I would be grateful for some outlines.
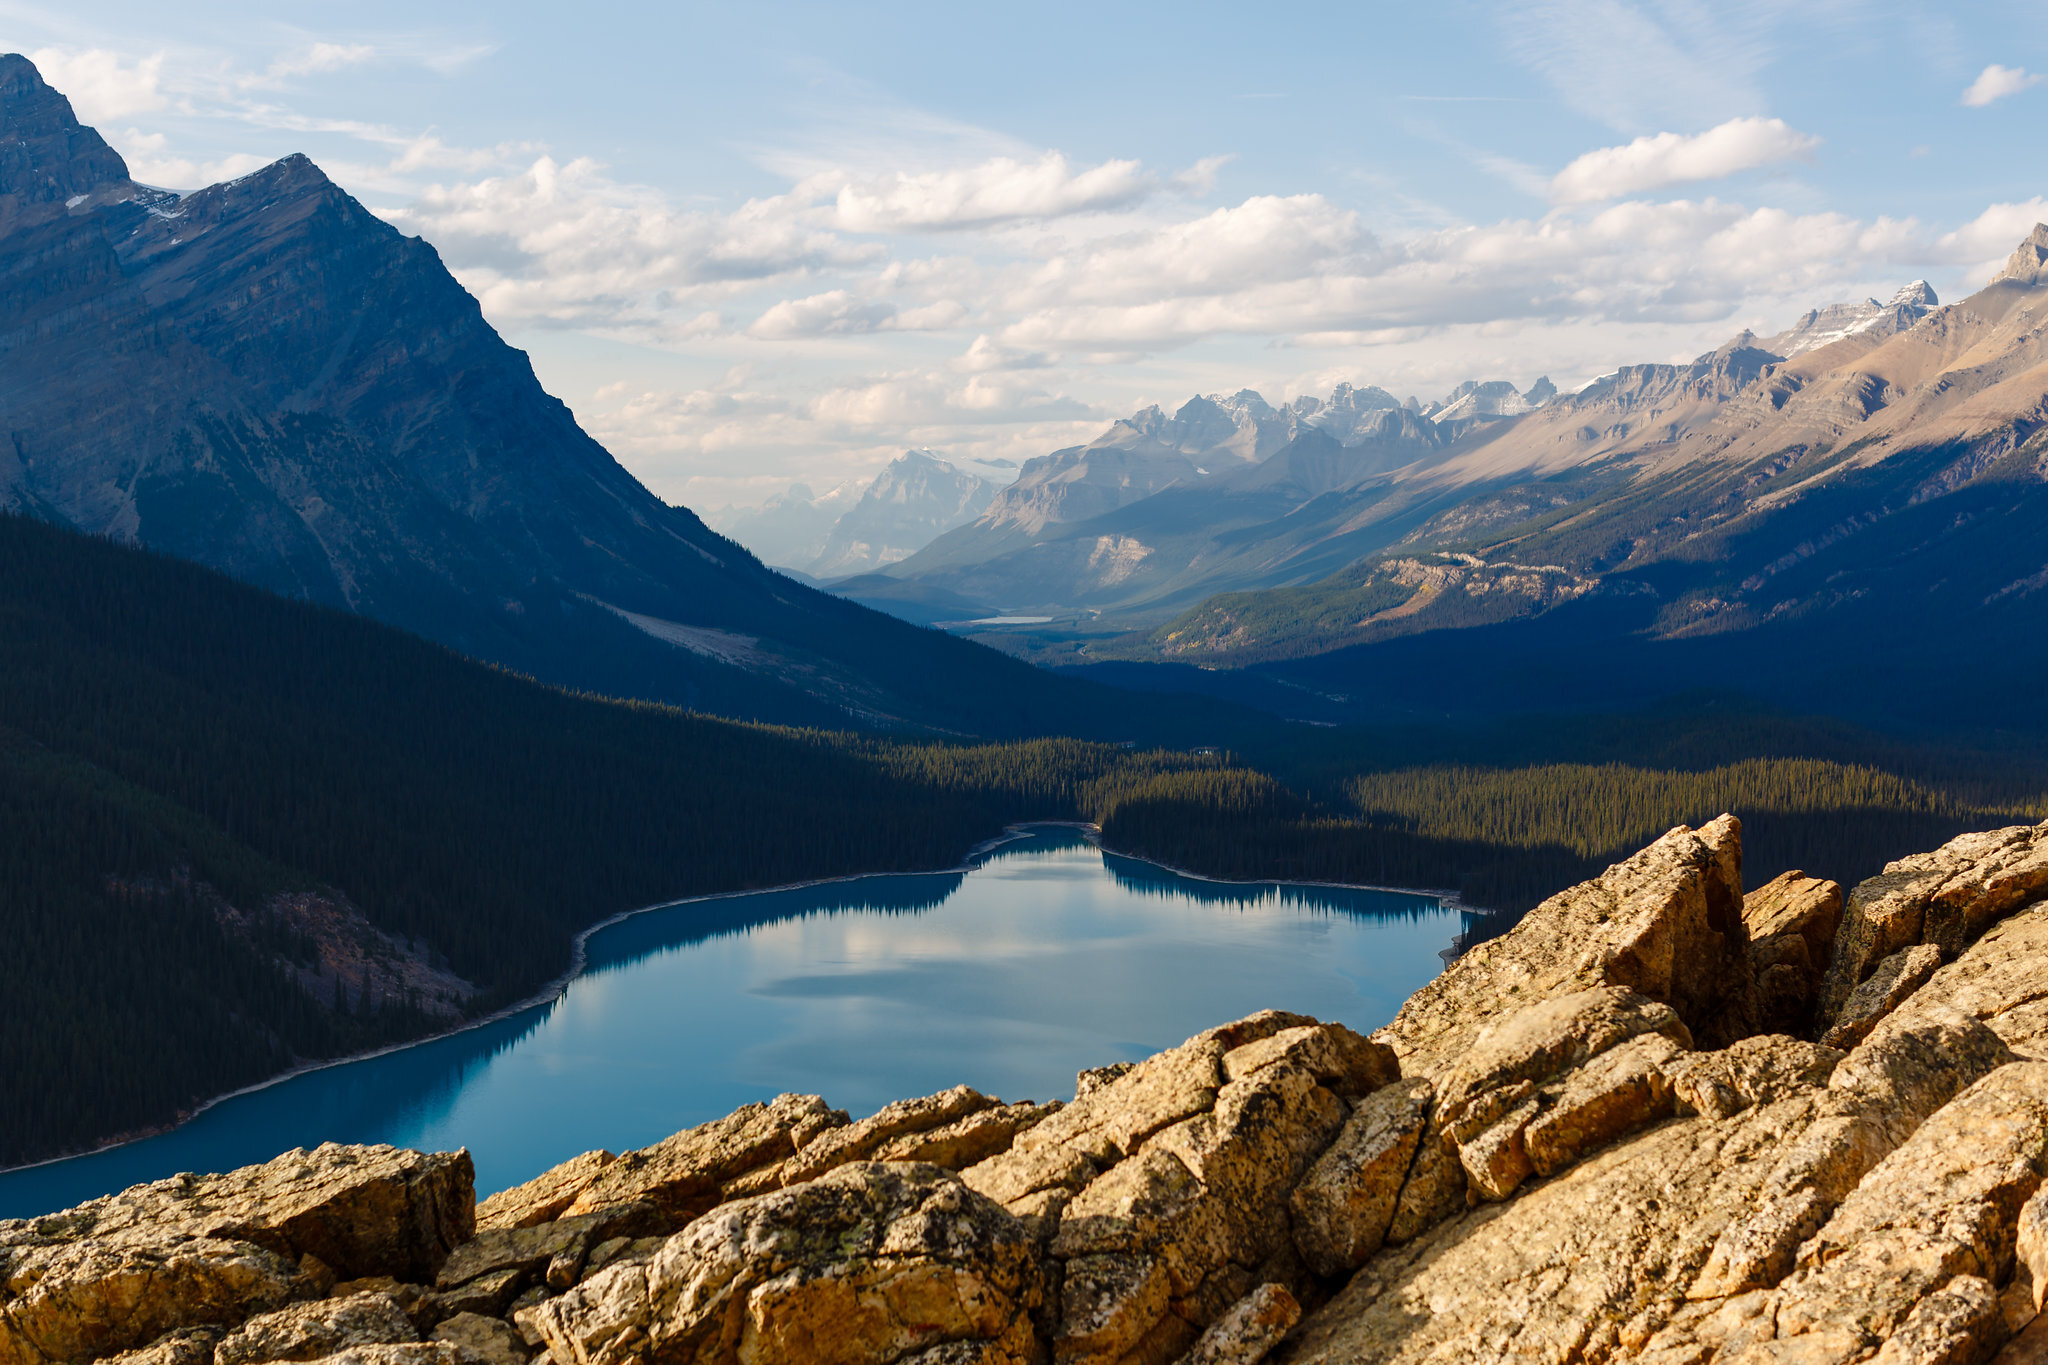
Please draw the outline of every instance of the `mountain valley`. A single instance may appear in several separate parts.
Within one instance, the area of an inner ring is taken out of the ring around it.
[[[941,600],[964,621],[974,609],[1018,623],[969,633],[1053,668],[1133,686],[1245,699],[1293,689],[1292,715],[1342,720],[1639,704],[1699,686],[1728,685],[1797,709],[1853,713],[1875,722],[2033,729],[2039,722],[2022,689],[1937,666],[1933,658],[1997,647],[2035,661],[2048,550],[2037,529],[2048,468],[2048,361],[2041,339],[2048,310],[2048,226],[2041,226],[1981,291],[1947,306],[1921,281],[1890,298],[1816,309],[1769,339],[1745,332],[1688,365],[1627,365],[1574,393],[1473,382],[1428,407],[1369,388],[1273,408],[1253,393],[1193,400],[1170,419],[1156,408],[1117,423],[1096,442],[1030,461],[981,517],[883,569],[897,601]],[[1846,679],[1833,662],[1858,644],[1886,664]],[[1426,655],[1442,662],[1447,685],[1416,668]],[[864,599],[889,606],[873,577],[857,585]],[[1533,664],[1495,685],[1503,658]],[[1269,680],[1239,684],[1216,673],[1239,668]]]
[[[1132,708],[1105,689],[1051,677],[964,641],[910,627],[772,571],[686,510],[654,498],[541,388],[525,356],[502,341],[429,245],[378,220],[301,155],[183,197],[134,184],[123,162],[22,56],[0,57],[0,126],[14,136],[0,169],[0,408],[12,439],[0,451],[0,506],[211,564],[257,586],[362,613],[550,682],[754,719],[967,733],[1127,733]]]

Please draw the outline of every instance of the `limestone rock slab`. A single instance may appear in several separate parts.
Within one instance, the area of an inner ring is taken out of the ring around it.
[[[1963,1275],[1995,1285],[2008,1277],[2013,1262],[2020,1211],[2039,1188],[2048,1165],[2048,1063],[2018,1062],[1997,1069],[1931,1116],[1916,1133],[1865,1177],[1815,1237],[1800,1249],[1798,1271],[1779,1289],[1775,1329],[1780,1340],[1823,1334],[1855,1333],[1873,1350],[1905,1328],[1926,1301]],[[1996,1340],[1978,1343],[1986,1357],[2001,1344]]]
[[[1913,1005],[1938,1004],[1958,1009],[1985,1023],[2019,1054],[2048,1061],[2048,971],[2048,906],[2026,909],[1999,922],[1953,962],[1939,969],[1910,999]]]
[[[476,1226],[479,1230],[524,1227],[558,1218],[602,1169],[616,1160],[616,1154],[606,1150],[592,1150],[567,1161],[522,1184],[501,1191],[477,1204]]]
[[[816,1136],[850,1122],[843,1111],[832,1110],[817,1096],[784,1094],[768,1102],[745,1105],[724,1118],[681,1132],[652,1146],[627,1153],[599,1166],[560,1212],[563,1217],[588,1214],[611,1205],[644,1201],[656,1208],[673,1230],[727,1199],[753,1190],[739,1189],[750,1176],[774,1171]]]
[[[1674,1092],[1668,1074],[1684,1051],[1665,1034],[1650,1033],[1621,1044],[1568,1073],[1561,1089],[1523,1133],[1524,1147],[1535,1175],[1550,1176],[1584,1155],[1608,1145],[1632,1131],[1670,1116],[1674,1109]]]
[[[214,1365],[255,1365],[259,1362],[314,1360],[357,1345],[417,1342],[420,1334],[397,1302],[385,1293],[367,1293],[340,1299],[322,1299],[255,1316],[224,1338],[214,1350]]]
[[[813,1178],[836,1166],[855,1160],[870,1159],[879,1147],[891,1139],[949,1125],[972,1114],[998,1107],[1000,1102],[963,1085],[935,1095],[895,1101],[868,1118],[822,1132],[783,1164],[782,1179],[786,1185]]]
[[[1893,861],[1880,875],[1858,885],[1848,898],[1821,1001],[1824,1018],[1832,1023],[1854,991],[1886,957],[1915,944],[1932,943],[1951,961],[1997,920],[2048,895],[2048,823],[1961,835],[1934,851]]]
[[[38,1361],[83,1361],[137,1348],[181,1327],[234,1327],[250,1316],[325,1292],[339,1278],[392,1272],[410,1280],[430,1279],[444,1258],[473,1231],[473,1168],[466,1152],[427,1155],[393,1148],[332,1145],[291,1151],[267,1163],[217,1175],[183,1175],[126,1190],[52,1217],[0,1223],[0,1361],[23,1365]]]
[[[1668,1062],[1666,1069],[1680,1107],[1716,1118],[1727,1118],[1754,1104],[1771,1102],[1798,1090],[1824,1086],[1844,1056],[1842,1051],[1779,1035],[1764,1035],[1743,1040],[1715,1052],[1691,1054]]]
[[[558,1264],[564,1267],[572,1283],[591,1247],[617,1237],[633,1238],[655,1232],[664,1222],[661,1214],[646,1200],[605,1206],[597,1211],[524,1227],[487,1229],[456,1249],[442,1265],[436,1281],[446,1291],[483,1277],[515,1272],[516,1283]]]
[[[516,1331],[502,1319],[472,1313],[461,1313],[444,1320],[434,1328],[432,1339],[450,1343],[471,1353],[490,1365],[524,1365],[529,1358],[529,1353]]]
[[[1775,1158],[1815,1122],[1825,1092],[1817,1090],[1750,1108],[1723,1122],[1700,1117],[1669,1119],[1584,1157],[1549,1180],[1525,1186],[1506,1202],[1481,1204],[1369,1259],[1332,1301],[1310,1314],[1272,1358],[1290,1365],[1420,1365],[1425,1362],[1522,1360],[1600,1362],[1646,1358],[1649,1340],[1687,1307],[1683,1295],[1723,1229],[1752,1210]]]
[[[1294,1295],[1281,1285],[1269,1282],[1258,1287],[1211,1325],[1178,1365],[1257,1365],[1300,1319],[1302,1309]]]
[[[1319,1275],[1332,1276],[1352,1272],[1384,1244],[1403,1186],[1428,1123],[1433,1091],[1426,1079],[1397,1081],[1357,1103],[1338,1137],[1313,1165],[1289,1198],[1294,1242],[1306,1264]]]
[[[1404,1074],[1434,1077],[1458,1063],[1473,1040],[1500,1017],[1554,997],[1616,986],[1671,1007],[1688,1027],[1704,1028],[1724,1011],[1746,950],[1739,822],[1725,815],[1697,830],[1681,826],[1595,879],[1555,895],[1528,913],[1509,934],[1472,948],[1408,999],[1393,1021],[1373,1036],[1394,1049]]]
[[[1770,882],[1747,893],[1743,902],[1742,915],[1747,936],[1755,944],[1788,935],[1798,935],[1806,945],[1812,963],[1826,962],[1840,921],[1844,897],[1840,883],[1789,870]]]
[[[851,1163],[808,1183],[725,1205],[674,1235],[650,1261],[615,1266],[528,1311],[557,1365],[662,1365],[666,1362],[808,1361],[823,1365],[877,1365],[951,1343],[981,1343],[996,1350],[988,1359],[1025,1362],[1038,1347],[1032,1317],[1045,1292],[1034,1247],[1018,1220],[938,1167],[900,1163]]]

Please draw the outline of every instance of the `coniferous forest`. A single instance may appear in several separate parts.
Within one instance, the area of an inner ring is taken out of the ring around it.
[[[1735,809],[1747,823],[1752,882],[1794,865],[1847,880],[1963,829],[2039,816],[2040,768],[2012,758],[1996,774],[1818,724],[1802,758],[1797,720],[1764,721],[1787,756],[1730,763],[1712,756],[1756,744],[1754,716],[1692,727],[1693,763],[1671,760],[1669,725],[1589,724],[1571,742],[1595,763],[1535,754],[1513,769],[1460,765],[1453,740],[1419,733],[1303,735],[1299,727],[1246,728],[1239,754],[1149,751],[1056,738],[990,744],[772,728],[551,689],[354,615],[266,594],[210,570],[17,517],[0,516],[0,992],[0,1166],[71,1150],[169,1121],[198,1101],[294,1065],[443,1029],[521,999],[564,972],[574,932],[621,910],[688,895],[848,874],[950,866],[1007,823],[1034,818],[1096,821],[1108,846],[1210,875],[1457,888],[1470,904],[1513,912],[1621,857],[1669,826]]]

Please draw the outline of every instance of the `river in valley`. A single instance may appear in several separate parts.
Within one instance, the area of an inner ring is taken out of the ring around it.
[[[481,1197],[591,1148],[630,1149],[784,1091],[817,1093],[860,1118],[892,1100],[965,1084],[1007,1100],[1071,1097],[1076,1070],[1145,1056],[1210,1026],[1272,1006],[1345,1022],[1364,1033],[1388,1021],[1408,994],[1442,969],[1439,953],[1463,927],[1461,913],[1430,895],[1335,887],[1207,882],[1099,850],[1070,828],[1036,827],[980,856],[967,872],[883,876],[682,903],[630,917],[590,935],[586,969],[558,999],[461,1034],[312,1072],[220,1102],[176,1130],[99,1153],[0,1174],[0,1217],[33,1216],[177,1171],[222,1171],[325,1141],[472,1150]]]

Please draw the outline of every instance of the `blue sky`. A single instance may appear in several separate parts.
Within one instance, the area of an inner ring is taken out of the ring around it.
[[[0,3],[0,46],[29,53],[147,181],[189,189],[303,150],[373,209],[436,244],[497,325],[600,438],[662,495],[706,509],[865,474],[907,446],[1017,460],[1081,439],[1142,404],[1253,386],[1274,402],[1349,380],[1432,398],[1467,377],[1578,384],[1621,363],[1689,357],[1747,326],[1776,331],[1805,308],[1929,279],[1947,300],[1968,292],[2048,208],[2041,133],[2048,125],[2048,36],[2036,1],[1939,7],[1854,0],[1383,5],[532,5]]]

